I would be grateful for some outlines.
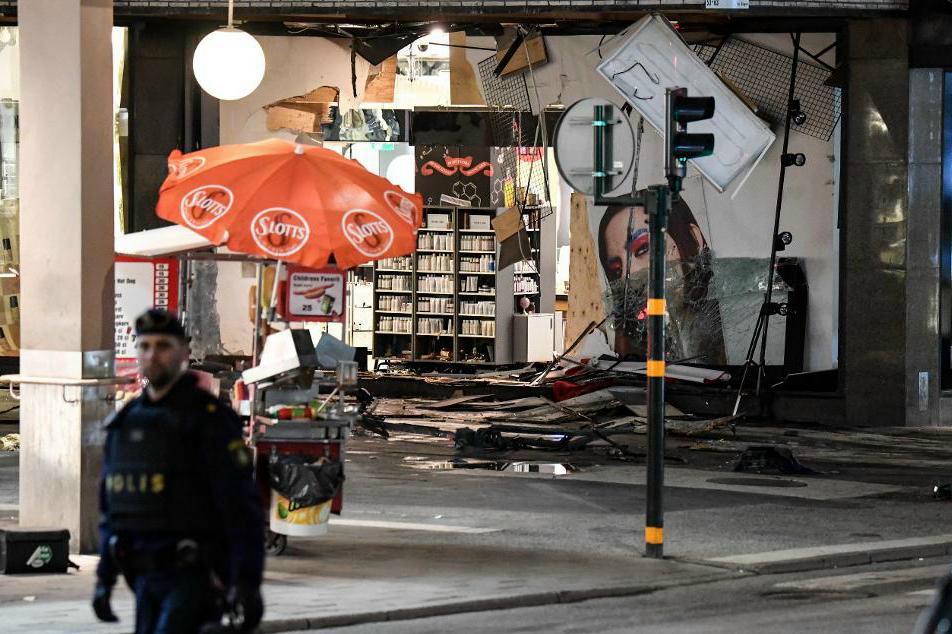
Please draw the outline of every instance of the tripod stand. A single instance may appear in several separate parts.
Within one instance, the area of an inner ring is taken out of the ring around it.
[[[796,79],[799,60],[801,33],[792,34],[794,53],[791,69],[784,129],[784,138],[772,237],[772,246],[765,294],[751,338],[744,364],[744,368],[733,410],[733,416],[737,416],[749,372],[752,367],[757,369],[756,395],[760,397],[766,364],[766,349],[770,315],[775,314],[786,315],[786,305],[774,303],[772,295],[776,273],[777,253],[792,242],[792,233],[779,231],[780,217],[782,208],[786,169],[791,166],[802,166],[805,162],[803,154],[788,154],[791,123],[796,117],[798,122],[804,121],[803,115],[795,98]],[[759,343],[760,352],[758,363],[753,361]]]

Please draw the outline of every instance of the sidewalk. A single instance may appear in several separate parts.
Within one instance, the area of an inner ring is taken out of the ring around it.
[[[490,609],[545,605],[600,597],[633,595],[673,586],[694,584],[737,576],[737,572],[712,567],[631,557],[601,556],[596,552],[547,554],[520,548],[501,548],[486,534],[466,534],[467,542],[454,545],[445,537],[459,534],[343,526],[332,527],[330,535],[316,540],[292,540],[287,555],[269,560],[264,593],[267,607],[265,631],[274,632]],[[88,605],[96,557],[73,557],[82,570],[70,575],[0,577],[0,619],[4,633],[45,633],[130,632],[133,611],[131,595],[124,587],[117,588],[113,604],[122,622],[118,625],[97,624]],[[412,545],[403,543],[403,533],[415,532]]]

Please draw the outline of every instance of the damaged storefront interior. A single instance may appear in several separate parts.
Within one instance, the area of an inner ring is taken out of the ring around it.
[[[214,631],[237,631],[264,606],[262,630],[449,631],[688,631],[905,631],[935,594],[935,577],[948,578],[952,379],[952,7],[946,0],[495,1],[285,0],[0,0],[0,574],[28,571],[0,588],[11,631],[102,631],[132,627],[143,593],[108,583],[110,558],[135,570],[185,565],[223,610]],[[225,421],[228,425],[156,431],[178,385],[198,396],[186,422]],[[208,584],[203,554],[227,543],[235,570],[251,557],[247,578]],[[176,536],[175,549],[119,561],[125,537]],[[179,519],[155,502],[166,490],[195,499]],[[195,549],[177,536],[181,526],[210,528]]]
[[[648,212],[644,206],[598,199],[576,190],[557,152],[569,107],[582,99],[600,98],[618,108],[632,132],[627,191],[639,193],[664,180],[663,138],[649,106],[665,57],[635,58],[641,30],[676,41],[697,67],[696,78],[719,90],[720,108],[755,131],[758,140],[732,139],[715,171],[690,169],[670,213],[667,241],[667,428],[672,440],[703,443],[731,438],[739,423],[768,419],[834,422],[843,415],[835,407],[821,415],[800,403],[835,402],[838,395],[839,215],[843,86],[836,74],[843,39],[838,25],[792,34],[735,30],[728,25],[648,15],[632,22],[558,28],[520,22],[494,31],[480,24],[425,23],[390,36],[360,37],[379,25],[344,26],[306,22],[255,27],[269,69],[258,88],[242,99],[217,102],[197,90],[185,99],[186,127],[195,150],[214,140],[225,146],[277,138],[332,150],[421,198],[423,206],[414,254],[376,260],[373,243],[363,244],[370,261],[346,271],[346,282],[328,289],[320,318],[294,311],[295,267],[192,250],[181,261],[183,310],[198,363],[266,433],[276,421],[342,416],[369,435],[415,434],[441,445],[451,441],[460,459],[451,466],[501,468],[545,451],[563,461],[639,460],[645,454],[647,349]],[[152,199],[131,195],[131,228],[152,227]],[[361,374],[356,386],[333,382],[338,362],[356,362]],[[144,68],[148,47],[161,45],[162,24],[138,33]],[[314,341],[317,357],[301,356],[301,342]],[[270,545],[277,552],[286,548],[283,538]]]
[[[359,267],[350,274],[345,325],[309,325],[367,350],[367,368],[394,374],[471,373],[549,361],[573,343],[591,323],[599,324],[568,355],[572,361],[604,357],[638,363],[645,355],[646,213],[623,205],[600,205],[574,193],[559,173],[551,146],[561,113],[578,99],[596,96],[623,105],[619,92],[594,69],[618,35],[533,35],[508,64],[516,69],[494,75],[515,29],[496,37],[435,28],[378,65],[350,52],[347,39],[322,37],[320,29],[302,27],[297,35],[258,37],[274,70],[248,99],[220,103],[220,143],[250,142],[275,136],[336,149],[407,190],[423,194],[426,210],[416,256]],[[775,385],[791,374],[809,373],[811,388],[835,393],[837,360],[839,144],[842,88],[830,84],[835,66],[837,33],[804,33],[798,58],[797,96],[801,108],[791,129],[790,154],[806,161],[787,170],[778,237],[771,239],[783,140],[774,141],[756,164],[722,191],[694,170],[686,178],[684,197],[671,212],[668,282],[671,293],[668,350],[670,362],[712,370],[718,379],[706,387],[720,403],[710,411],[730,415],[764,303],[774,242],[779,250],[765,348],[765,385]],[[696,34],[678,24],[693,52],[781,138],[794,49],[788,34]],[[192,264],[214,291],[193,289],[189,296],[217,307],[190,313],[196,328],[211,335],[197,346],[212,357],[251,355],[250,318],[232,307],[245,304],[256,279],[249,263]],[[496,235],[490,218],[509,207],[521,208],[531,256],[503,269]],[[662,181],[661,135],[634,111],[629,118],[637,136],[636,190]],[[552,342],[530,356],[533,342],[515,341],[515,326],[524,315],[550,316]],[[761,401],[745,397],[743,411],[763,413]],[[336,63],[307,65],[303,59],[337,59]],[[760,367],[760,340],[750,361]],[[746,383],[756,391],[755,371]]]

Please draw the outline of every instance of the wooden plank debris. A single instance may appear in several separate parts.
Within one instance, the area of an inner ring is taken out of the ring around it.
[[[570,234],[569,308],[564,329],[565,345],[567,349],[589,324],[601,322],[605,317],[605,307],[600,283],[595,282],[600,279],[598,251],[589,226],[587,199],[586,195],[576,192],[571,194]]]

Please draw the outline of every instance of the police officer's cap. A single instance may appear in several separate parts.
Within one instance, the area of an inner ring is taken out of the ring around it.
[[[149,335],[169,335],[185,341],[186,335],[183,326],[175,314],[161,309],[150,309],[137,318],[135,324],[135,330],[136,336]]]

